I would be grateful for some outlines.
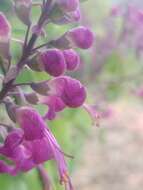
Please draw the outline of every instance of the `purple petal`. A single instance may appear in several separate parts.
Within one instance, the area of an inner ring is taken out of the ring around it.
[[[24,131],[24,138],[27,140],[41,139],[44,135],[43,132],[45,127],[46,127],[44,122],[42,118],[38,112],[34,109],[30,107],[20,107],[22,108],[18,108],[16,112],[16,117],[17,121],[20,126]]]

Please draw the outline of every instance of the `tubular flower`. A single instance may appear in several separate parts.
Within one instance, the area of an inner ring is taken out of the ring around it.
[[[1,154],[13,162],[12,166],[3,161],[0,162],[0,172],[4,173],[8,173],[12,175],[16,175],[19,172],[25,172],[40,164],[44,162],[52,159],[56,161],[60,177],[60,181],[61,183],[65,183],[67,187],[71,190],[72,186],[68,174],[67,166],[64,158],[64,154],[61,149],[52,133],[51,132],[49,128],[47,128],[42,118],[37,111],[29,107],[21,107],[16,110],[16,114],[17,122],[20,125],[21,129],[16,129],[10,133],[9,134],[5,140],[4,145],[0,147],[0,154]],[[37,147],[39,147],[38,149],[37,151]]]
[[[4,14],[0,12],[0,54],[6,58],[8,58],[10,53],[9,50],[9,43],[11,36],[11,26]]]
[[[46,86],[48,86],[48,96],[42,97],[41,95],[39,98],[39,102],[48,106],[48,111],[44,117],[44,119],[48,119],[51,120],[55,118],[56,117],[56,113],[61,111],[65,109],[64,108],[68,107],[72,108],[76,108],[82,106],[86,98],[86,91],[84,86],[77,80],[67,76],[60,76],[48,81],[47,82]],[[38,89],[34,88],[32,88],[36,90]]]
[[[63,74],[66,68],[65,60],[63,54],[60,50],[56,49],[51,49],[41,53],[40,56],[40,60],[43,67],[43,70],[50,74],[50,75],[55,76],[55,77]]]

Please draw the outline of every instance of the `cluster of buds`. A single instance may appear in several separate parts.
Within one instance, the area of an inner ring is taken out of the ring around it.
[[[69,175],[66,162],[64,157],[65,155],[52,133],[45,120],[53,120],[59,112],[63,110],[67,107],[72,108],[78,108],[84,104],[86,97],[86,89],[78,80],[65,75],[66,70],[73,71],[78,68],[80,62],[80,58],[75,48],[87,49],[91,47],[93,43],[93,33],[86,27],[82,26],[71,29],[61,36],[48,42],[39,46],[36,43],[37,39],[40,38],[45,26],[49,23],[60,24],[64,24],[76,22],[80,20],[79,0],[43,0],[39,6],[41,10],[37,24],[34,26],[31,18],[31,12],[33,4],[31,0],[14,0],[13,5],[17,16],[23,23],[27,27],[27,31],[25,35],[25,39],[22,45],[22,54],[17,64],[12,65],[13,56],[10,52],[10,46],[12,42],[11,25],[3,13],[0,13],[0,67],[4,76],[1,76],[2,84],[0,94],[0,103],[5,105],[8,116],[11,120],[11,124],[0,123],[2,130],[5,125],[7,131],[3,135],[3,141],[0,147],[0,154],[7,159],[0,160],[0,173],[7,173],[11,175],[16,175],[22,172],[28,171],[35,167],[42,164],[46,161],[51,160],[55,160],[58,168],[61,184],[65,183],[65,188],[71,190],[73,189]],[[28,83],[20,83],[16,82],[17,76],[21,74],[25,66],[34,71],[35,72],[44,72],[48,73],[48,80],[35,82],[36,81],[31,81]],[[39,114],[37,110],[32,106],[37,105],[46,105],[48,110],[43,116]],[[25,88],[23,91],[23,85],[27,85],[31,91],[25,92]],[[12,161],[11,165],[6,160]],[[17,124],[19,128],[16,127]]]

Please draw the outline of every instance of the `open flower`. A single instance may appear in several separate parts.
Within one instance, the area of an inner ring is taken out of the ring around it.
[[[80,48],[83,49],[87,49],[91,47],[93,43],[93,34],[88,28],[81,26],[70,30],[67,34],[67,38],[68,38],[73,42],[75,46]]]
[[[44,98],[43,96],[40,96],[39,98],[39,102],[48,106],[48,111],[44,117],[44,119],[48,119],[51,120],[55,118],[56,117],[56,113],[61,111],[65,109],[64,108],[68,107],[71,108],[76,108],[82,106],[86,98],[86,91],[84,86],[77,80],[67,76],[61,76],[50,80],[45,83],[45,87],[48,89],[47,96],[45,92]],[[39,93],[39,83],[36,86],[36,82],[35,84],[32,84],[32,88],[38,93],[43,95],[43,93]],[[43,91],[42,88],[41,91]]]
[[[44,117],[44,119],[46,119],[53,120],[56,116],[56,112],[59,112],[63,110],[66,106],[65,104],[60,97],[56,96],[50,96],[46,97],[42,97],[40,100],[40,102],[48,106],[48,111]]]
[[[61,149],[52,133],[51,132],[49,128],[47,128],[42,118],[37,111],[29,107],[21,107],[16,110],[16,114],[17,122],[20,125],[21,129],[15,129],[14,131],[10,132],[6,139],[5,140],[4,145],[0,147],[0,154],[4,155],[5,157],[13,162],[13,164],[9,165],[9,164],[3,161],[0,162],[0,172],[3,173],[8,173],[12,175],[16,175],[19,172],[25,172],[40,164],[44,162],[52,159],[56,161],[60,177],[60,182],[66,184],[70,190],[72,189],[72,187],[68,173],[67,166],[64,158],[64,154]]]
[[[84,102],[86,98],[86,91],[84,86],[77,80],[67,76],[62,76],[51,80],[48,82],[50,90],[50,94],[60,97],[65,104],[67,106],[72,108],[76,108],[82,105]]]

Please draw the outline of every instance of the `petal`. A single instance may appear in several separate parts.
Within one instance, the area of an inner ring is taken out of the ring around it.
[[[16,112],[16,118],[18,123],[24,131],[24,137],[26,140],[30,140],[39,139],[43,137],[44,136],[43,132],[46,127],[46,126],[40,114],[34,109],[30,107],[20,107],[22,108],[18,108]]]
[[[46,96],[48,97],[41,98],[40,102],[44,104],[48,105],[49,109],[45,116],[44,115],[44,119],[48,119],[51,120],[55,118],[56,116],[56,112],[62,111],[65,107],[66,106],[60,97],[54,96]]]
[[[9,134],[5,140],[4,145],[0,147],[0,154],[2,154],[9,157],[13,157],[13,154],[18,145],[22,142],[23,138],[23,132],[19,129],[17,129],[15,130],[10,133]]]
[[[5,162],[2,160],[0,160],[0,173],[4,173],[13,174],[14,176],[13,170],[14,172],[14,167],[9,165]]]
[[[51,160],[53,157],[53,153],[50,147],[50,145],[47,139],[47,138],[44,137],[43,139],[37,140],[32,141],[30,147],[31,145],[30,149],[32,150],[30,150],[32,154],[31,157],[32,155],[32,159],[35,164],[39,164],[48,160]],[[36,148],[39,147],[39,149]]]

